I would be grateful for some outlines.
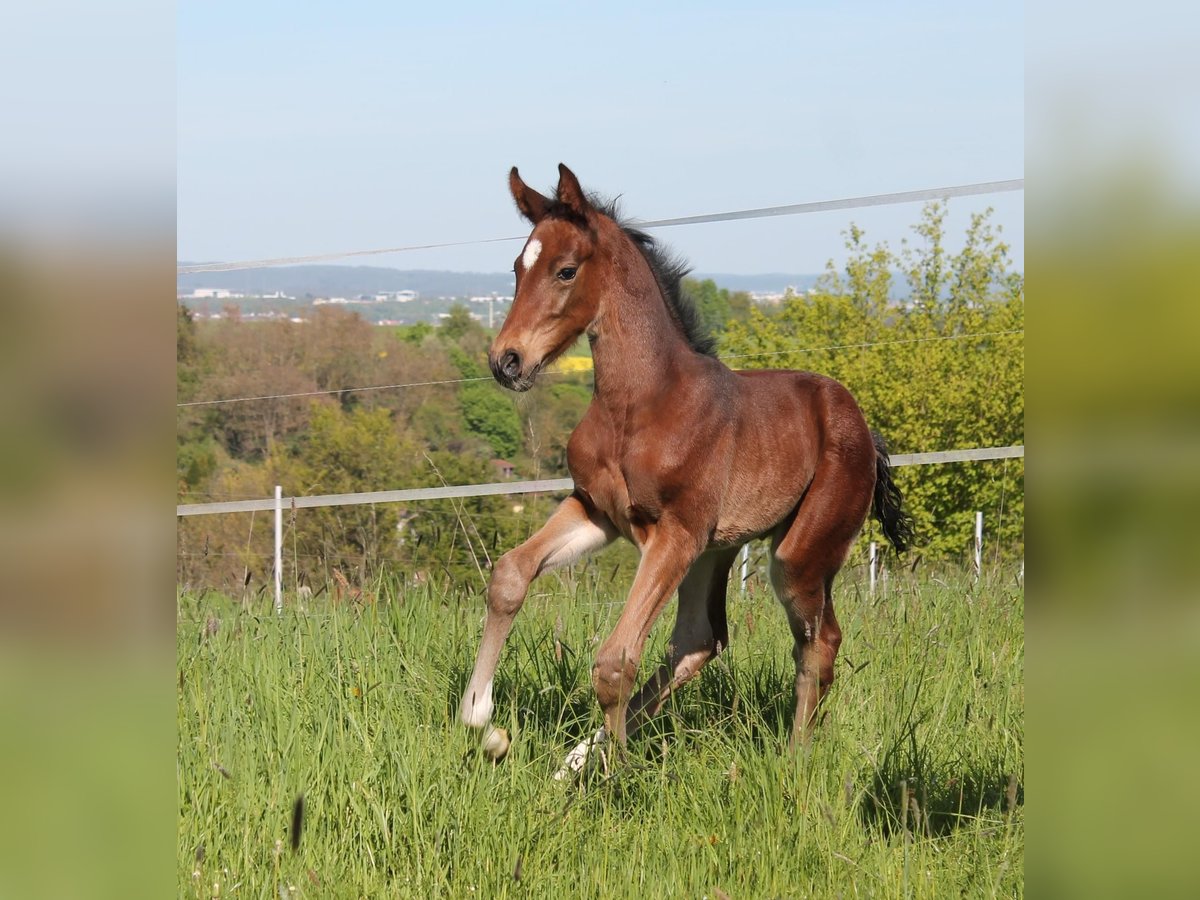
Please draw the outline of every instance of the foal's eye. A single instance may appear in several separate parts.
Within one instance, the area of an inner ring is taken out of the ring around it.
[[[563,267],[557,274],[557,278],[562,281],[568,282],[574,279],[577,271],[576,267]]]

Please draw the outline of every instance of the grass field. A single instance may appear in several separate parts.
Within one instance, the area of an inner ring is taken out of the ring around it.
[[[630,742],[626,759],[571,786],[551,780],[565,753],[601,723],[590,689],[591,653],[619,614],[619,592],[552,578],[536,584],[501,662],[496,685],[496,722],[513,732],[513,750],[499,767],[485,761],[454,717],[482,627],[482,599],[379,585],[374,602],[336,606],[319,597],[305,610],[250,610],[211,594],[178,598],[178,894],[190,897],[836,897],[1014,896],[1023,894],[1023,592],[1009,573],[977,584],[966,578],[895,579],[874,599],[844,579],[834,593],[845,642],[818,736],[806,754],[786,750],[793,705],[790,633],[773,597],[753,595],[730,602],[731,647]],[[674,610],[670,608],[653,634],[643,671],[658,661]],[[306,817],[298,852],[289,848],[289,821],[302,793]]]

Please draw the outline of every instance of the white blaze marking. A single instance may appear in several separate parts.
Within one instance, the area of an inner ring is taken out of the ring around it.
[[[563,780],[580,771],[583,767],[592,748],[601,746],[606,742],[607,736],[605,730],[601,727],[592,738],[581,742],[568,754],[562,766],[554,775],[554,780]]]
[[[493,709],[492,692],[493,682],[490,678],[485,686],[481,696],[473,696],[469,693],[464,699],[461,710],[462,721],[468,726],[474,728],[482,728],[489,723]]]
[[[531,269],[536,262],[542,249],[542,245],[539,239],[531,239],[527,244],[522,257],[522,261],[525,271]]]

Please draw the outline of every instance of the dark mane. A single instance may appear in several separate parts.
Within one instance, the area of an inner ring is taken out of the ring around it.
[[[716,357],[716,340],[708,332],[692,299],[683,288],[683,279],[691,269],[687,262],[660,245],[653,237],[623,221],[619,214],[616,200],[606,200],[590,194],[588,200],[595,209],[613,220],[640,251],[652,270],[671,315],[692,349],[704,355]],[[578,217],[556,198],[547,211],[548,215],[572,220]]]

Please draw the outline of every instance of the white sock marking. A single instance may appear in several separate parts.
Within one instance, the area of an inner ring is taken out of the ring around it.
[[[481,694],[473,697],[469,689],[463,700],[460,713],[462,721],[468,726],[474,728],[482,728],[489,723],[493,710],[492,690],[493,682],[490,678]]]
[[[592,748],[601,746],[606,742],[607,736],[604,728],[600,728],[592,738],[580,742],[567,756],[562,766],[554,775],[554,780],[563,780],[579,772],[583,767]]]
[[[539,239],[530,239],[525,248],[522,258],[522,263],[526,271],[530,270],[536,262],[542,249],[542,245]]]
[[[543,571],[572,563],[590,551],[604,546],[608,539],[608,534],[601,528],[591,523],[587,522],[576,527],[566,542],[549,556],[543,564]]]

